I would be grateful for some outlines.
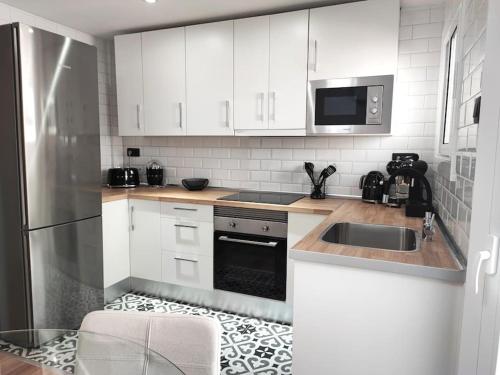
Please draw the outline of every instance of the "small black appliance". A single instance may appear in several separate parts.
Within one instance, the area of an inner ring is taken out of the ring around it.
[[[159,163],[155,161],[152,161],[147,165],[146,170],[146,175],[148,184],[152,186],[162,186],[163,184],[163,175],[164,177],[163,169]]]
[[[108,183],[109,187],[117,188],[119,187],[124,188],[135,187],[139,186],[140,181],[139,180],[139,173],[137,168],[112,168],[108,170]]]
[[[383,174],[378,171],[370,171],[367,175],[363,175],[360,179],[359,184],[359,188],[362,189],[362,200],[365,202],[374,203],[378,203],[382,202],[384,187],[384,183],[385,179]]]

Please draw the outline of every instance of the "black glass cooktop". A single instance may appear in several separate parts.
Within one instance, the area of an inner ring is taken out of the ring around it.
[[[245,191],[243,192],[238,192],[238,193],[218,198],[219,200],[236,201],[248,202],[261,203],[283,205],[289,205],[304,197],[304,195],[291,193],[264,192],[252,191]]]

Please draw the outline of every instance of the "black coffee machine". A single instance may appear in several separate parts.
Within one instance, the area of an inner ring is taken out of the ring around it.
[[[419,155],[410,153],[393,153],[392,160],[387,165],[387,171],[390,175],[390,177],[385,185],[384,189],[383,202],[389,206],[398,207],[405,203],[406,216],[413,217],[424,217],[426,212],[433,212],[432,201],[432,192],[430,184],[425,176],[428,166],[426,162],[419,159]]]
[[[362,200],[365,202],[374,203],[378,203],[382,202],[383,195],[384,189],[384,184],[385,180],[384,176],[381,172],[377,171],[370,171],[367,175],[363,175],[360,179],[359,184],[359,188],[362,189]]]

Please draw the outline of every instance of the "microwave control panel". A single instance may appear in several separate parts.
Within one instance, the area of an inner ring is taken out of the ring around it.
[[[366,124],[369,125],[378,125],[382,124],[382,116],[383,100],[384,86],[368,86],[367,89]]]

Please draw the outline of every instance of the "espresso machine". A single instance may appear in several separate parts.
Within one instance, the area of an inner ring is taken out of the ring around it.
[[[391,160],[387,165],[386,169],[390,176],[384,188],[383,204],[393,207],[400,207],[405,203],[406,216],[415,217],[424,217],[425,212],[432,212],[432,193],[430,185],[425,175],[428,168],[427,162],[419,160],[419,155],[412,153],[394,153]]]

